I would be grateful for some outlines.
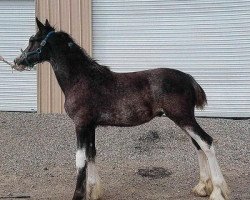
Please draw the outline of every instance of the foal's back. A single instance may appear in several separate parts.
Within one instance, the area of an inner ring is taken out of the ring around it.
[[[98,97],[101,103],[98,109],[99,114],[98,119],[99,124],[103,125],[132,126],[142,124],[163,113],[163,109],[166,108],[166,101],[173,100],[178,96],[186,95],[188,90],[192,90],[188,75],[177,70],[163,68],[165,69],[158,69],[129,73],[113,73],[113,79],[112,83],[106,85],[102,96]]]

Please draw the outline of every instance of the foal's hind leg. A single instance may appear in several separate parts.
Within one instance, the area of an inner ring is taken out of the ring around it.
[[[212,141],[213,141],[211,137],[199,126],[195,120],[193,122],[181,127],[192,137],[192,138],[200,147],[202,151],[203,151],[208,161],[209,167],[210,169],[212,182],[213,186],[213,190],[210,196],[210,200],[223,200],[228,199],[228,195],[229,191],[227,187],[227,185],[222,174],[218,163],[216,158],[214,149]]]
[[[213,189],[213,186],[211,180],[211,174],[207,158],[205,154],[195,140],[191,138],[192,141],[196,148],[196,150],[198,157],[200,172],[200,179],[198,184],[193,188],[193,191],[196,195],[201,196],[207,196],[211,194]]]
[[[175,107],[166,106],[164,109],[166,115],[185,131],[193,140],[197,148],[201,171],[202,179],[206,180],[207,184],[206,184],[203,192],[204,183],[200,183],[195,187],[194,192],[202,196],[209,195],[211,191],[211,187],[213,190],[210,196],[210,200],[223,200],[228,199],[228,195],[229,191],[228,190],[227,185],[222,174],[216,158],[214,149],[213,145],[213,141],[212,137],[207,134],[199,125],[196,121],[194,115],[194,108],[188,104],[188,99],[186,100],[175,99]],[[213,187],[209,182],[209,172],[208,167],[211,173],[211,180]],[[209,168],[205,162],[206,158]]]

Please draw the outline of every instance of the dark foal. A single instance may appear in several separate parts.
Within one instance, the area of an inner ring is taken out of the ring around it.
[[[205,196],[210,195],[210,199],[215,200],[222,200],[227,199],[228,190],[224,179],[215,156],[213,145],[213,139],[197,124],[194,114],[194,107],[202,108],[206,103],[206,96],[203,90],[197,82],[189,75],[174,69],[157,69],[131,73],[115,73],[111,71],[107,67],[100,65],[88,56],[83,49],[79,47],[67,33],[63,32],[57,32],[50,26],[48,21],[43,25],[37,18],[38,33],[30,38],[29,45],[23,52],[21,56],[15,59],[16,64],[22,66],[29,66],[46,61],[50,62],[52,66],[59,84],[65,95],[65,109],[67,113],[74,122],[76,127],[77,143],[76,161],[77,173],[77,180],[76,187],[73,199],[93,200],[101,197],[100,181],[95,164],[96,149],[95,146],[95,128],[98,126],[135,126],[149,121],[153,118],[164,113],[188,134],[197,149],[200,169],[200,181],[193,191],[200,196]]]

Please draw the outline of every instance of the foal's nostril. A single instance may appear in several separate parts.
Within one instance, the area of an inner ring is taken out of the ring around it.
[[[15,60],[14,58],[14,63],[15,65],[19,65],[20,61],[20,59],[16,58]]]
[[[20,63],[20,58],[16,58],[15,60],[14,58],[14,63],[15,65],[19,65]]]

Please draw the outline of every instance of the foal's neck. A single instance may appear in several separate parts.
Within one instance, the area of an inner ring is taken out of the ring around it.
[[[50,61],[54,71],[59,84],[63,92],[65,93],[76,84],[81,80],[84,80],[84,82],[89,84],[98,83],[102,84],[112,78],[112,73],[107,67],[99,65],[99,64],[89,57],[87,53],[76,44],[70,42],[70,44],[67,44],[62,47],[56,45],[52,47],[52,51]]]

